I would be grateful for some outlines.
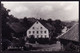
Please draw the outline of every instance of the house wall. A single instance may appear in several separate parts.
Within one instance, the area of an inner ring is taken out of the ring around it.
[[[37,23],[36,21],[28,31],[27,29],[27,36],[29,39],[31,35],[34,35],[35,38],[42,38],[40,37],[45,38],[49,38],[49,33],[48,29],[43,26],[38,20]],[[42,32],[41,33],[41,31],[42,31]],[[45,31],[46,31],[46,32],[45,33]]]
[[[67,27],[64,27],[63,31],[62,29],[62,33],[65,33],[67,31]]]

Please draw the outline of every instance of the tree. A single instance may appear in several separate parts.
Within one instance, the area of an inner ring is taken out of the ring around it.
[[[11,33],[9,26],[6,24],[8,21],[7,17],[9,17],[9,13],[8,15],[9,11],[7,11],[5,7],[4,8],[3,4],[1,4],[1,10],[2,14],[1,12],[2,24],[2,38],[5,38],[10,40],[11,36],[10,35],[10,31]]]
[[[27,28],[32,27],[30,26],[34,23],[31,21],[29,21],[27,17],[25,17],[21,20],[23,21],[21,22],[23,26],[27,29]]]
[[[2,47],[3,49],[2,50],[8,49],[6,48],[9,46],[10,42],[8,41],[11,41],[12,37],[11,34],[10,36],[11,31],[7,23],[8,22],[9,22],[8,18],[6,18],[10,16],[9,15],[10,10],[6,10],[6,9],[3,5],[2,3],[1,6],[1,12],[2,24]],[[7,41],[6,42],[6,40],[7,40]]]
[[[24,17],[23,20],[25,22],[27,22],[27,17]]]
[[[19,19],[13,16],[14,15],[9,15],[9,23],[15,22],[19,22]]]
[[[6,50],[8,47],[9,46],[11,45],[11,41],[10,41],[7,39],[3,39],[2,42],[2,50]]]
[[[35,39],[34,35],[31,35],[29,41],[31,43],[35,43]]]
[[[56,20],[53,22],[55,22],[54,26],[56,30],[55,29],[55,33],[58,34],[56,36],[60,35],[62,31],[63,28],[62,27],[61,22],[62,24],[61,20]]]
[[[47,19],[48,23],[52,24],[51,23],[53,22],[52,19],[48,19],[48,21]]]

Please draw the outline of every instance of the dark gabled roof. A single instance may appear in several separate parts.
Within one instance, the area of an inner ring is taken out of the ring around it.
[[[51,30],[55,29],[54,26],[53,26],[50,24],[46,22],[42,21],[39,20],[39,21],[43,26],[49,30]]]
[[[75,41],[79,42],[79,24],[78,23],[76,24],[72,27],[71,28],[70,30],[69,30],[65,33],[57,37],[57,38],[61,39],[72,40],[70,41]]]
[[[26,28],[21,25],[22,24],[18,22],[14,22],[12,23],[8,23],[8,24],[13,31],[17,33],[24,32],[26,31]]]

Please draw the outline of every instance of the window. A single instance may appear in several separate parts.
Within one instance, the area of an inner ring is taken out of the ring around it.
[[[42,30],[42,27],[41,28]]]
[[[37,30],[37,35],[39,33]]]
[[[29,31],[29,35],[31,32],[32,31]]]
[[[43,32],[42,30],[41,33]]]
[[[43,32],[46,33],[46,31]]]
[[[32,32],[35,33],[35,31]]]
[[[33,28],[34,30],[34,27]]]

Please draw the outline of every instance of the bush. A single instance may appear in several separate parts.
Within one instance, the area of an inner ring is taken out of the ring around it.
[[[38,38],[37,41],[39,44],[48,44],[49,43],[49,39],[47,38]]]

